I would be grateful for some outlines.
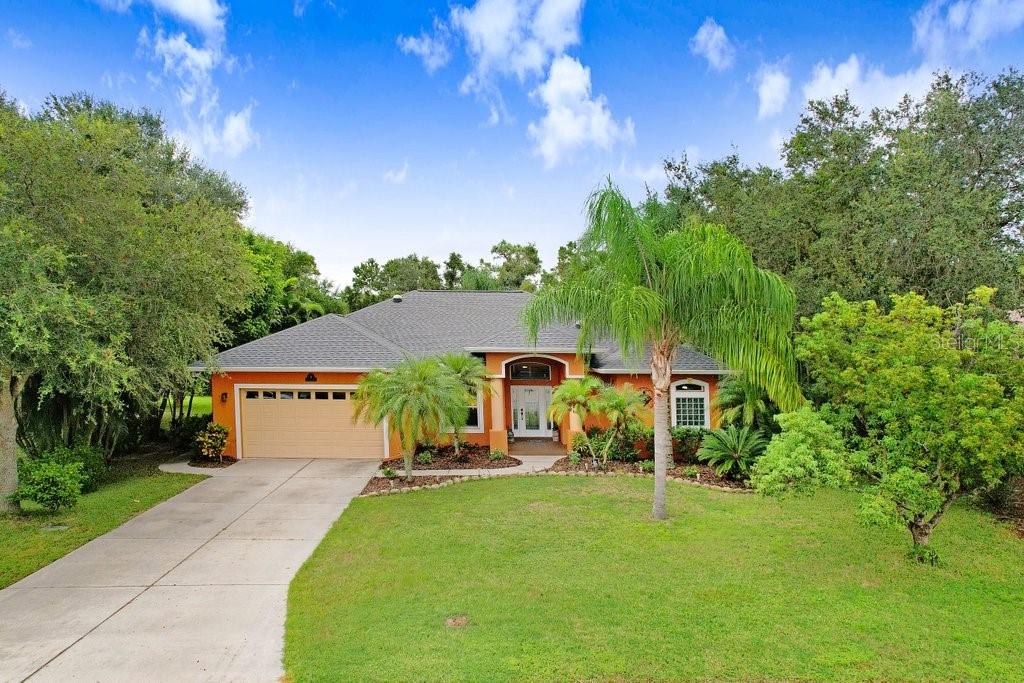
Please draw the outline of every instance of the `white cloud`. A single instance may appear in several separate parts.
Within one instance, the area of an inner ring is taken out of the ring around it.
[[[879,67],[865,67],[856,53],[851,55],[847,60],[833,67],[821,61],[813,69],[811,79],[802,87],[805,99],[828,99],[845,91],[849,92],[852,101],[864,110],[895,105],[906,94],[919,98],[928,92],[933,79],[932,67],[926,63],[902,73],[888,74]]]
[[[386,170],[383,176],[383,180],[390,183],[399,185],[405,183],[408,177],[409,169],[409,163],[406,159],[400,168]]]
[[[448,47],[449,33],[447,26],[435,17],[433,35],[423,30],[419,36],[408,36],[400,35],[397,39],[397,43],[403,53],[416,55],[421,59],[427,72],[432,74],[450,61],[451,55]]]
[[[788,140],[780,128],[774,128],[769,137],[769,145],[777,160],[782,161],[785,151],[784,146]]]
[[[1011,33],[1024,25],[1024,0],[930,0],[913,16],[914,36],[914,48],[922,52],[930,62],[941,62],[950,58],[981,49],[988,41],[1001,35]]]
[[[539,75],[551,59],[580,40],[579,27],[583,0],[479,0],[471,7],[456,6],[452,7],[450,23],[453,29],[461,32],[475,67],[463,82],[463,90],[470,91],[485,89],[494,75],[514,75],[522,81],[528,74]]]
[[[310,0],[294,0],[293,5],[293,12],[294,16],[298,17],[302,17],[304,15],[305,11],[309,4]]]
[[[627,177],[635,179],[648,185],[665,180],[664,166],[662,162],[657,162],[646,165],[635,162],[628,166],[623,159],[616,174],[621,177]]]
[[[756,74],[757,90],[759,102],[758,118],[762,119],[773,116],[782,111],[788,99],[791,82],[782,64],[767,64],[762,66]]]
[[[174,136],[199,156],[218,153],[233,157],[259,144],[259,136],[252,125],[253,103],[222,115],[219,90],[213,77],[220,70],[229,74],[235,72],[239,61],[227,51],[225,20],[229,9],[219,0],[98,0],[103,7],[124,13],[134,5],[148,5],[159,15],[167,15],[181,24],[171,31],[160,25],[153,31],[144,26],[137,37],[140,50],[161,64],[166,81],[166,86],[174,88],[181,110],[183,122],[174,132]],[[163,89],[165,85],[165,79],[159,75],[147,71],[146,80],[153,89]],[[122,76],[108,73],[103,76],[104,84],[112,87],[122,81]]]
[[[10,46],[14,49],[30,49],[33,45],[32,41],[26,36],[13,28],[8,28],[6,32],[6,37]]]
[[[355,180],[349,180],[336,190],[334,194],[334,201],[343,201],[353,196],[359,187]]]
[[[594,146],[607,150],[619,142],[633,142],[634,128],[632,120],[627,118],[621,123],[614,120],[603,95],[592,96],[590,70],[573,57],[561,55],[553,61],[546,81],[532,93],[546,107],[546,113],[540,121],[529,124],[528,133],[535,143],[535,152],[543,158],[546,167],[554,167],[575,151],[588,146]]]
[[[565,52],[581,41],[580,29],[583,0],[477,0],[470,5],[453,4],[447,22],[435,19],[432,31],[415,36],[398,36],[398,45],[403,52],[418,56],[430,74],[449,62],[453,45],[463,44],[471,66],[460,85],[462,94],[473,94],[487,106],[489,126],[510,120],[500,88],[503,79],[515,79],[545,111],[541,119],[528,125],[527,133],[535,144],[535,151],[550,168],[577,150],[590,145],[609,150],[616,142],[634,140],[633,123],[628,118],[621,122],[614,120],[603,95],[592,95],[590,70]]]
[[[219,136],[220,149],[230,157],[235,157],[259,142],[258,134],[254,132],[251,123],[251,117],[254,104],[250,103],[240,111],[230,113],[225,117],[222,130]]]
[[[168,14],[198,29],[208,35],[219,34],[223,32],[227,7],[216,0],[97,0],[102,7],[118,12],[125,12],[134,4],[148,4],[159,12]]]
[[[688,43],[691,53],[705,58],[712,69],[721,72],[731,67],[735,59],[735,48],[727,36],[723,27],[717,23],[713,17],[708,17]]]
[[[101,77],[101,82],[106,88],[119,90],[123,88],[127,85],[136,83],[135,77],[124,70],[120,70],[115,73],[108,70],[105,70]]]

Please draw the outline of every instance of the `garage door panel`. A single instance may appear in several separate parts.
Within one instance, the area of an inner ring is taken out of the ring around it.
[[[242,457],[300,457],[351,458],[384,457],[384,433],[382,428],[353,420],[353,404],[347,391],[327,390],[328,399],[316,399],[311,389],[308,398],[299,398],[299,389],[262,388],[243,391],[241,401]],[[282,398],[282,392],[291,392],[292,398]]]

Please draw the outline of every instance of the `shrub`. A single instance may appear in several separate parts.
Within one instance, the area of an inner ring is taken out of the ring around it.
[[[26,459],[21,462],[22,466],[19,478],[19,486],[11,497],[14,502],[30,501],[38,504],[53,513],[63,507],[72,507],[76,504],[81,493],[85,476],[83,462],[60,462],[42,459]]]
[[[577,432],[573,434],[572,445],[572,453],[575,453],[580,458],[589,456],[590,452],[587,435],[581,432]]]
[[[63,446],[59,446],[40,455],[38,460],[52,462],[64,465],[67,464],[80,463],[82,476],[81,492],[86,493],[95,490],[99,485],[108,468],[104,451],[100,448],[84,444],[70,448]]]
[[[649,427],[643,424],[632,425],[627,429],[624,437],[629,445],[638,453],[638,457],[645,459],[653,458],[654,454],[654,432],[653,427]]]
[[[764,454],[752,470],[751,483],[758,492],[765,495],[778,496],[795,493],[808,493],[819,487],[838,488],[849,484],[851,477],[849,465],[850,458],[842,438],[838,431],[808,405],[794,412],[777,415],[776,420],[781,427],[781,433],[773,437]]]
[[[397,477],[397,471],[391,467],[385,467],[382,471],[383,476],[391,481]]]
[[[417,463],[423,465],[429,465],[433,463],[434,457],[434,452],[430,450],[424,450],[417,454],[415,457]]]
[[[704,437],[709,431],[700,428],[674,427],[670,431],[672,440],[674,459],[683,462],[693,462],[696,458],[697,453],[701,446]]]
[[[195,441],[201,455],[211,460],[215,458],[222,459],[228,436],[228,428],[215,422],[209,422],[205,428],[197,434]]]
[[[684,476],[691,478],[698,479],[700,475],[700,469],[694,465],[689,465],[684,470]]]
[[[637,463],[641,471],[645,473],[653,473],[655,466],[654,460],[647,459],[649,460],[642,460]]]
[[[708,433],[704,438],[701,447],[696,456],[714,468],[718,476],[736,479],[748,476],[755,462],[764,451],[767,442],[761,433],[748,427],[738,428],[734,425],[724,429],[718,429]]]
[[[199,433],[209,424],[210,420],[209,415],[194,415],[183,419],[181,422],[170,431],[169,436],[171,443],[175,446],[181,448],[193,448],[196,444],[196,439]]]
[[[568,458],[571,464],[578,465],[581,461],[582,457],[580,453],[575,450],[571,450],[568,455]]]
[[[489,457],[488,455],[490,461],[499,461],[505,459],[506,455],[502,450],[498,449],[494,449],[489,452]]]

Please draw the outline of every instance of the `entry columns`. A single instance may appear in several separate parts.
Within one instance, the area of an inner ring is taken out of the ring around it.
[[[507,453],[508,449],[507,427],[505,417],[505,386],[504,377],[495,377],[490,379],[491,393],[490,399],[491,403],[491,421],[489,437],[490,446],[492,450],[501,450]]]

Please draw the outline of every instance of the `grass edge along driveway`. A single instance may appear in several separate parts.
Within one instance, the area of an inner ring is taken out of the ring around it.
[[[168,456],[164,454],[160,457],[116,461],[98,489],[81,497],[76,507],[51,514],[37,508],[24,515],[0,515],[0,589],[10,585],[101,535],[119,526],[133,517],[204,479],[203,475],[165,473],[157,469],[157,464]]]
[[[437,490],[353,501],[290,585],[284,661],[290,680],[613,680],[748,679],[878,680],[1020,679],[1024,674],[1024,542],[985,514],[965,506],[954,508],[936,532],[935,544],[944,561],[937,569],[907,562],[905,530],[871,531],[856,523],[856,495],[831,492],[784,502],[670,484],[670,521],[649,521],[650,481],[630,478],[531,477],[475,481]],[[464,626],[446,627],[446,619],[466,617]]]

